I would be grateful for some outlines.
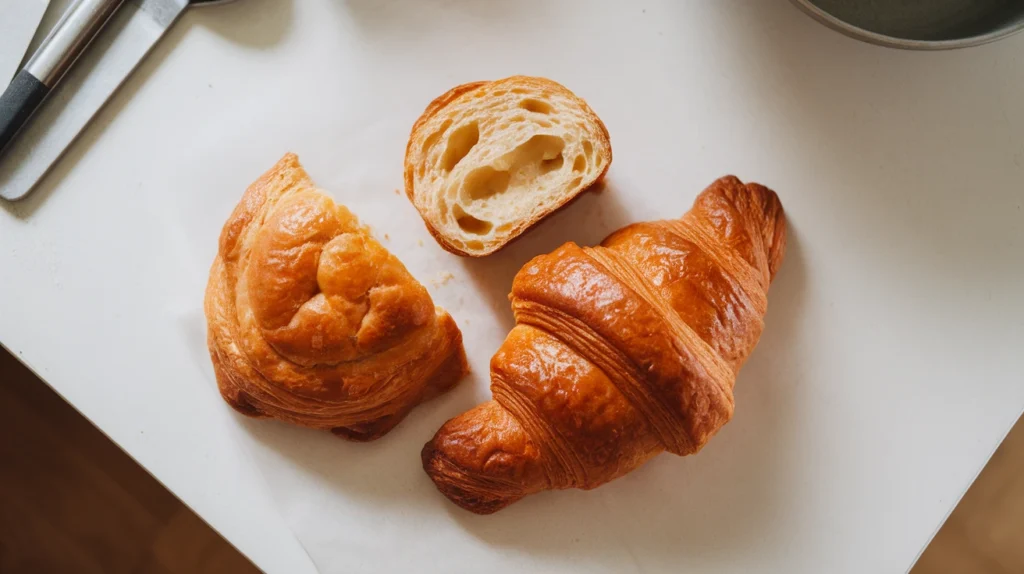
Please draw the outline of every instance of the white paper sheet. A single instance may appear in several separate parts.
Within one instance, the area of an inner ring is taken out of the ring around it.
[[[712,565],[725,559],[752,568],[770,545],[766,532],[757,532],[775,514],[782,462],[778,452],[792,427],[784,420],[792,406],[783,376],[792,365],[793,347],[799,348],[799,243],[793,242],[794,271],[779,275],[769,322],[771,332],[743,373],[737,397],[739,418],[697,458],[663,456],[623,479],[592,492],[570,491],[530,497],[495,515],[480,518],[449,504],[436,490],[420,466],[419,450],[445,420],[488,398],[487,361],[513,323],[506,296],[514,273],[525,259],[572,239],[592,244],[630,219],[629,210],[617,202],[620,191],[610,186],[598,194],[590,194],[509,249],[485,260],[463,260],[440,251],[403,197],[387,192],[354,208],[381,222],[374,230],[460,322],[473,372],[455,391],[417,408],[396,430],[372,444],[352,444],[325,433],[270,422],[240,419],[239,437],[251,450],[286,518],[321,572],[476,571],[478,566],[499,572],[568,570],[594,572],[663,571],[685,558],[703,557]],[[201,331],[190,335],[197,358],[205,353]],[[729,558],[738,539],[751,552]]]
[[[395,431],[371,444],[351,444],[329,434],[238,417],[238,439],[251,453],[283,515],[321,572],[852,572],[904,570],[987,456],[959,428],[983,425],[991,443],[1010,426],[1023,402],[1024,344],[1022,181],[1024,152],[1024,61],[992,47],[941,55],[907,54],[865,46],[820,28],[783,2],[548,2],[309,0],[288,8],[290,24],[256,65],[234,39],[217,39],[213,11],[199,22],[212,28],[203,47],[223,49],[239,67],[212,98],[219,107],[195,133],[195,147],[183,151],[184,182],[209,181],[203,188],[187,188],[152,215],[192,275],[191,305],[178,325],[215,399],[201,312],[201,288],[220,226],[245,187],[286,150],[296,151],[315,180],[360,216],[455,318],[463,331],[473,372],[453,391],[416,409]],[[786,261],[770,293],[767,326],[759,346],[738,379],[735,418],[696,458],[659,457],[641,469],[593,492],[567,491],[532,496],[492,516],[476,517],[445,501],[421,469],[419,451],[443,421],[488,398],[487,362],[513,323],[506,297],[513,275],[526,260],[570,240],[589,245],[628,222],[681,215],[704,185],[727,172],[776,188],[789,215],[791,235]],[[608,124],[615,154],[605,190],[582,198],[497,255],[479,260],[460,259],[439,249],[402,193],[402,154],[411,123],[431,99],[456,83],[515,74],[550,75],[585,97]]]

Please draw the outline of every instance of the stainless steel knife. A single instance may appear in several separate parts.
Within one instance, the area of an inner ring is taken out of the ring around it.
[[[59,35],[62,22],[66,33],[70,16],[67,12],[0,99],[0,128],[4,121],[2,114],[21,114],[14,121],[16,133],[0,153],[0,197],[11,200],[26,196],[52,167],[92,118],[181,14],[191,5],[222,3],[229,0],[125,0],[107,0],[103,2],[76,2],[69,10],[80,4],[88,4],[91,9],[71,29],[71,34]],[[9,96],[11,90],[21,90]]]

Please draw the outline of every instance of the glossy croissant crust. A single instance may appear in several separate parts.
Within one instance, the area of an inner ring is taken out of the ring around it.
[[[422,451],[423,467],[442,493],[461,507],[480,514],[492,513],[529,494],[551,489],[596,487],[628,473],[663,450],[679,455],[695,454],[732,417],[734,378],[761,336],[768,288],[784,256],[786,230],[783,209],[774,191],[725,176],[699,195],[692,209],[679,220],[632,224],[608,236],[599,247],[585,248],[570,243],[528,262],[515,277],[510,298],[517,323],[490,362],[493,399],[445,423]]]
[[[328,430],[352,440],[371,440],[385,434],[417,404],[453,386],[467,371],[460,330],[446,311],[434,305],[425,288],[412,277],[399,260],[382,247],[347,209],[317,189],[292,153],[287,155],[248,189],[224,226],[206,290],[205,309],[208,326],[208,344],[221,394],[231,406],[249,416],[275,418],[299,425]]]

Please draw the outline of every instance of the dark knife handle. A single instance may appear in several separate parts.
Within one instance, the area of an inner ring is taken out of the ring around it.
[[[23,68],[0,97],[0,153],[13,140],[16,135],[43,101],[49,92],[49,88]]]

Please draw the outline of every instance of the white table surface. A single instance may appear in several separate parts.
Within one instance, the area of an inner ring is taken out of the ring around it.
[[[816,25],[783,0],[596,3],[508,2],[421,0],[248,0],[187,14],[31,198],[0,210],[0,341],[267,573],[312,573],[313,565],[274,507],[265,484],[236,438],[240,422],[196,371],[197,355],[180,333],[202,330],[201,293],[221,223],[246,185],[289,149],[297,152],[321,186],[344,193],[388,193],[401,185],[402,136],[427,101],[455,83],[520,73],[551,75],[587,98],[608,124],[616,152],[609,192],[576,204],[536,233],[572,237],[572,211],[613,197],[640,218],[679,214],[703,186],[724,172],[763,182],[780,191],[794,238],[770,301],[767,331],[737,387],[737,416],[700,456],[681,463],[661,456],[653,473],[666,474],[674,463],[711,470],[687,483],[709,489],[692,496],[721,497],[723,512],[683,529],[692,543],[750,557],[770,571],[904,571],[912,563],[1024,408],[1024,34],[993,45],[952,53],[907,53],[860,44]],[[558,33],[575,11],[592,42],[559,52]],[[394,166],[388,173],[366,173],[365,158]],[[530,241],[498,261],[528,258]],[[362,109],[393,109],[392,115],[362,117]],[[714,554],[704,553],[703,571],[714,571]],[[595,241],[593,230],[579,229],[580,240]],[[643,488],[643,474],[628,486]],[[629,190],[648,190],[634,201]]]

